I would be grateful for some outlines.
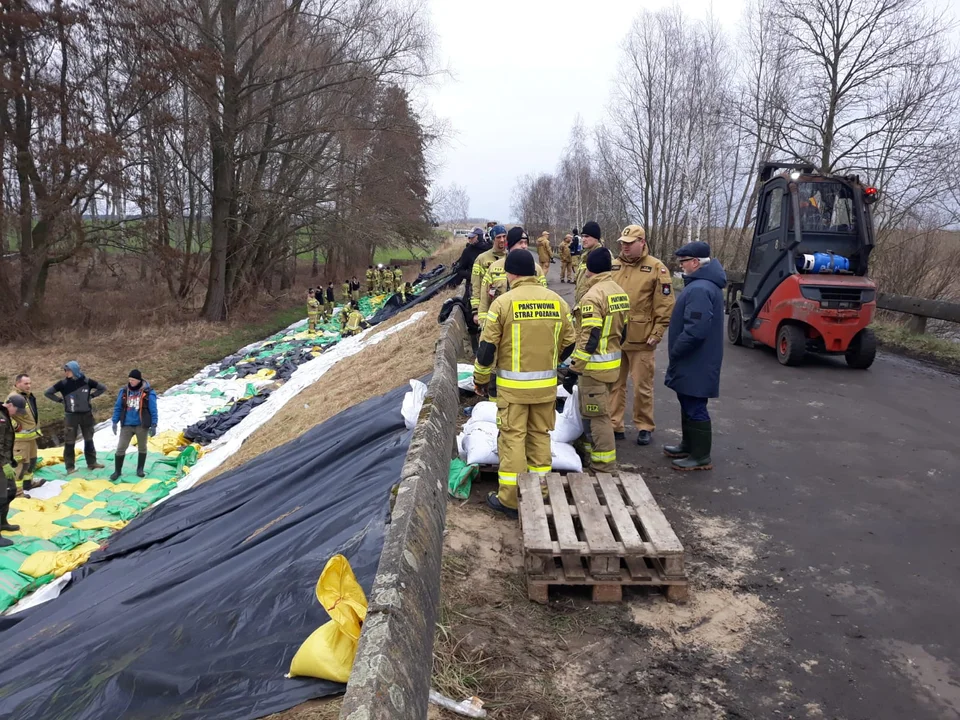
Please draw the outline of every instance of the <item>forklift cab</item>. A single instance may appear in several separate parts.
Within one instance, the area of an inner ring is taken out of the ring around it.
[[[874,244],[874,230],[869,206],[876,194],[876,189],[863,187],[856,176],[826,176],[815,173],[811,166],[767,164],[761,174],[762,186],[754,235],[739,302],[745,328],[755,327],[758,312],[786,277],[800,273],[797,262],[804,256],[822,253],[847,261],[844,275],[862,277],[867,273],[869,256]],[[790,171],[775,174],[779,170]]]

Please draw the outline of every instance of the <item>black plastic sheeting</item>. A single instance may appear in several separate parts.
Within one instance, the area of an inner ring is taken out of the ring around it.
[[[365,591],[369,593],[382,549],[391,486],[398,482],[410,437],[399,411],[405,387],[353,407],[296,439],[219,478],[174,497],[136,519],[91,558],[60,597],[22,614],[0,618],[0,716],[8,720],[136,718],[140,720],[236,720],[258,718],[344,689],[342,685],[328,681],[284,678],[294,653],[309,634],[329,619],[314,595],[320,572],[332,554],[345,554]]]
[[[424,273],[420,273],[413,284],[417,284],[431,280],[441,275],[450,274],[445,265],[441,264]]]
[[[452,282],[457,279],[457,273],[450,272],[434,279],[415,297],[402,305],[400,295],[395,294],[391,296],[380,310],[368,320],[370,325],[375,325],[384,322],[399,313],[411,308],[420,303],[430,299]]]
[[[190,441],[205,445],[222,436],[232,428],[240,423],[257,406],[264,403],[269,397],[270,391],[262,390],[257,395],[236,401],[227,412],[208,415],[205,419],[188,427],[183,433],[185,438]]]

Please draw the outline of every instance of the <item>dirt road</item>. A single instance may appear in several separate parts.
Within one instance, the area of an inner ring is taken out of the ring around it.
[[[687,609],[685,617],[671,619],[637,604],[635,618],[681,647],[709,625],[728,630],[703,640],[699,647],[744,634],[742,647],[724,657],[724,647],[711,648],[715,664],[694,678],[690,668],[663,664],[652,678],[667,716],[692,693],[700,693],[705,717],[890,719],[935,720],[960,717],[960,624],[956,620],[960,583],[960,378],[893,355],[881,354],[870,371],[849,370],[841,359],[815,359],[800,368],[780,367],[773,352],[726,346],[720,399],[710,404],[715,430],[712,472],[681,475],[671,471],[658,446],[678,437],[679,413],[675,398],[661,383],[667,360],[665,346],[658,351],[655,445],[636,447],[633,429],[618,447],[619,460],[640,470],[692,555],[691,574],[702,601],[717,604],[713,609]],[[572,301],[573,285],[559,283],[559,264],[550,269],[550,286]]]

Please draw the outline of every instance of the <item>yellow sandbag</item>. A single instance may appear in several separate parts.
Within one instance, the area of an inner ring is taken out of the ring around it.
[[[77,495],[87,499],[92,499],[105,490],[112,491],[115,487],[114,483],[106,479],[96,479],[92,480],[80,479],[76,479],[69,482],[61,488],[61,493],[53,499],[62,502],[66,501],[72,495]]]
[[[39,551],[27,557],[19,568],[19,572],[37,578],[51,573],[58,577],[86,562],[90,555],[100,547],[96,542],[88,541],[69,551]]]
[[[59,519],[32,512],[19,512],[10,520],[21,527],[19,531],[11,533],[4,533],[5,538],[20,535],[26,537],[31,537],[49,540],[65,529],[63,526],[54,524],[53,519]]]
[[[271,379],[276,375],[276,371],[272,369],[268,368],[261,368],[252,378],[267,379]]]
[[[87,518],[85,519],[76,521],[71,523],[72,528],[83,530],[92,530],[104,528],[119,529],[125,526],[129,522],[121,520],[111,521],[94,518]]]
[[[63,453],[65,449],[61,446],[51,448],[39,449],[37,453],[38,458],[37,463],[37,467],[45,467],[59,464],[63,464],[64,460]],[[78,447],[74,452],[77,458],[82,457],[83,453]]]
[[[312,633],[300,647],[292,660],[288,677],[313,677],[344,683],[348,680],[355,656],[362,623],[366,616],[367,601],[346,558],[337,554],[329,560],[320,576],[316,589],[317,597],[332,619]]]
[[[190,443],[181,432],[174,430],[167,430],[159,433],[154,438],[148,438],[148,450],[168,455],[179,452],[181,447]]]

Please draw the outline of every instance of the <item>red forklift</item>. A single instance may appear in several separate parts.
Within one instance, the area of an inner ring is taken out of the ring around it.
[[[863,185],[857,175],[823,175],[807,164],[765,163],[761,169],[757,218],[746,272],[741,282],[728,283],[726,301],[728,341],[751,348],[758,343],[775,349],[781,365],[801,365],[807,352],[844,355],[849,367],[866,370],[873,363],[876,353],[876,338],[869,326],[876,309],[876,284],[866,277],[875,235],[870,207],[879,196],[875,187]]]

